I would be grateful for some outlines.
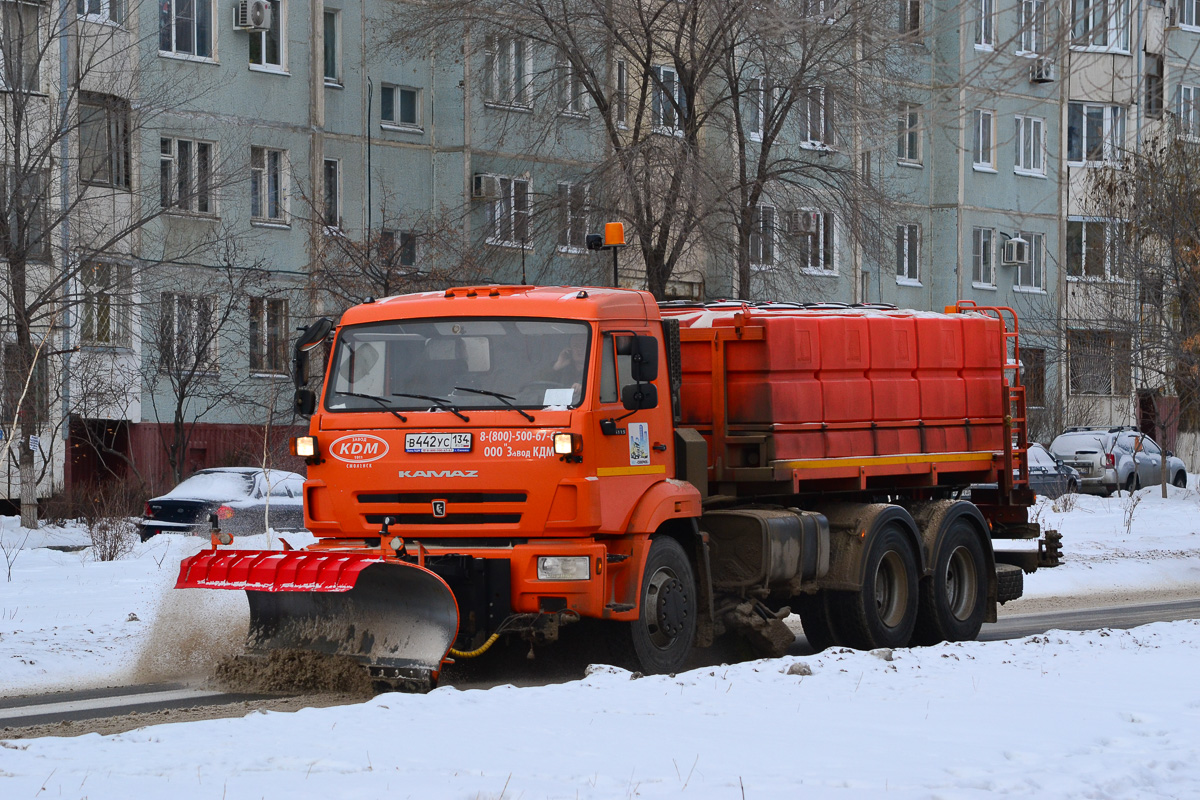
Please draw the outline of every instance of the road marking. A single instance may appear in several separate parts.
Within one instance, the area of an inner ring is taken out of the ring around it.
[[[199,700],[225,694],[224,692],[182,689],[178,690],[161,691],[73,700],[8,708],[0,707],[0,722],[44,715],[64,714],[108,708],[117,709],[124,709],[130,706],[191,699]]]

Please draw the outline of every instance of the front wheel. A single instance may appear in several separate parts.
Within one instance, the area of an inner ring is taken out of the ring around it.
[[[652,540],[641,586],[639,619],[631,623],[632,642],[635,655],[642,671],[648,674],[672,673],[681,669],[690,653],[696,632],[697,616],[697,592],[692,568],[684,548],[675,539],[661,536]]]
[[[1176,474],[1172,483],[1176,488],[1186,488],[1187,484],[1187,477],[1185,471],[1178,471]]]
[[[981,628],[986,610],[987,590],[987,563],[979,535],[967,519],[960,517],[952,523],[939,543],[932,575],[921,581],[918,619],[913,638],[916,644],[928,645],[943,641],[967,641],[975,639]]]
[[[828,598],[832,627],[845,644],[856,649],[895,648],[906,646],[912,636],[918,613],[918,582],[916,558],[910,540],[899,524],[891,523],[876,532],[867,553],[862,586],[857,591],[833,592]]]

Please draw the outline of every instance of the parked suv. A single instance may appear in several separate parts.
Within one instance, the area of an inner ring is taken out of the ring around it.
[[[1052,441],[1049,448],[1051,454],[1079,472],[1079,492],[1108,496],[1124,485],[1135,470],[1132,455],[1117,448],[1118,435],[1127,429],[1109,428],[1074,427],[1067,429]]]
[[[1123,431],[1117,435],[1116,449],[1131,458],[1135,467],[1121,485],[1127,489],[1138,488],[1145,486],[1158,485],[1161,481],[1161,472],[1162,458],[1166,458],[1168,482],[1179,488],[1186,487],[1187,479],[1186,468],[1182,460],[1176,457],[1169,451],[1164,452],[1156,442],[1148,436],[1134,431]]]
[[[1052,442],[1049,449],[1052,455],[1073,467],[1080,473],[1080,491],[1107,496],[1119,488],[1130,490],[1160,483],[1159,469],[1164,453],[1155,441],[1132,427],[1070,427]],[[1168,481],[1178,487],[1186,486],[1186,469],[1184,463],[1167,451]]]

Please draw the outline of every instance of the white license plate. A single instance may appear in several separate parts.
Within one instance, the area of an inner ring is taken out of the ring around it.
[[[469,431],[462,433],[409,433],[405,435],[405,451],[409,453],[463,453],[470,452],[472,444],[472,435]]]

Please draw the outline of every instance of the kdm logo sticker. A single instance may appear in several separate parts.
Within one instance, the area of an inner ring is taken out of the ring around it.
[[[387,454],[389,447],[385,440],[376,436],[365,434],[357,434],[342,437],[334,441],[330,448],[330,452],[333,457],[343,462],[350,463],[363,463],[375,461]]]

